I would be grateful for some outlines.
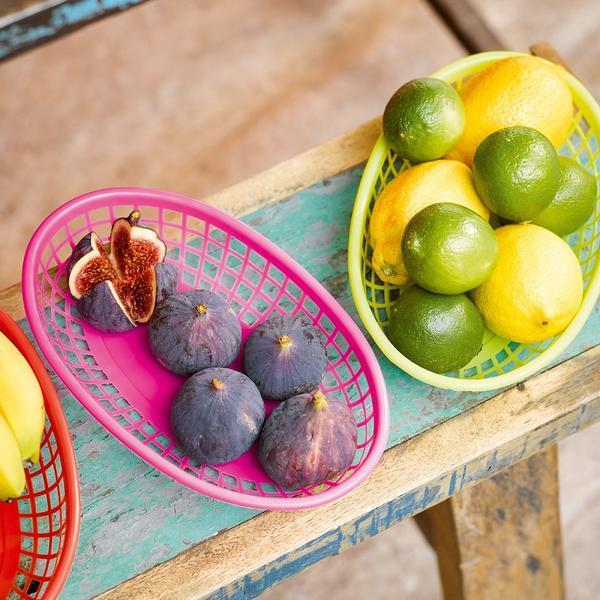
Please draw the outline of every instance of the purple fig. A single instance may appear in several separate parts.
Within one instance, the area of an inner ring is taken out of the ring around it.
[[[238,356],[241,346],[241,325],[233,311],[220,296],[206,290],[193,290],[171,295],[157,305],[149,325],[149,336],[151,350],[160,363],[169,370],[181,375],[189,375],[210,367],[228,367]]]
[[[165,258],[166,246],[153,230],[139,225],[140,211],[133,211],[128,218],[119,218],[112,225],[109,250],[93,231],[83,237],[74,248],[67,266],[70,293],[77,302],[81,317],[99,329],[106,331],[123,331],[127,321],[132,326],[149,321],[154,310],[157,296],[157,267]],[[170,274],[163,277],[164,291],[169,290],[171,285]],[[99,306],[91,306],[97,302]]]
[[[169,263],[159,263],[155,265],[156,279],[156,285],[157,289],[156,296],[156,304],[177,292],[178,282],[178,272],[175,266]]]
[[[274,400],[283,400],[295,395],[316,389],[322,380],[327,367],[327,354],[319,333],[304,317],[285,315],[275,313],[256,327],[246,342],[244,353],[244,364],[246,373],[255,383],[264,397]]]
[[[354,417],[345,403],[337,399],[328,398],[319,390],[313,393],[295,396],[283,402],[269,415],[262,430],[259,442],[259,459],[267,474],[280,486],[290,489],[306,488],[329,480],[342,473],[351,465],[356,451],[357,427]]]
[[[171,424],[174,436],[177,442],[188,455],[200,463],[221,464],[235,459],[248,450],[257,439],[265,418],[265,406],[258,390],[251,380],[242,373],[227,368],[209,368],[190,377],[182,386],[171,407]]]

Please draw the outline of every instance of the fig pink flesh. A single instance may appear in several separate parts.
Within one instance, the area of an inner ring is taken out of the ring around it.
[[[79,299],[103,282],[111,282],[111,286],[104,288],[103,293],[88,297],[87,305],[94,298],[103,299],[104,310],[110,313],[117,311],[125,311],[128,321],[144,323],[148,321],[153,313],[157,295],[157,274],[155,268],[164,258],[167,247],[153,230],[136,225],[140,216],[138,211],[134,211],[127,219],[121,218],[114,221],[111,233],[110,252],[106,250],[96,234],[89,234],[75,247],[69,266],[69,288],[74,298]],[[174,277],[160,277],[170,289],[174,285]],[[107,323],[114,321],[114,315],[106,314]],[[109,302],[109,294],[117,294],[113,302]],[[98,309],[94,320],[98,320]],[[165,288],[161,293],[170,291]]]

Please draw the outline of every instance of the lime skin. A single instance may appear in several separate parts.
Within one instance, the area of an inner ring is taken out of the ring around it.
[[[443,294],[456,294],[463,293],[481,285],[491,274],[497,262],[498,256],[498,245],[492,228],[480,215],[465,207],[451,203],[437,203],[424,208],[415,215],[407,225],[403,239],[403,250],[404,264],[412,280],[428,291]]]
[[[482,318],[476,307],[465,294],[451,295],[434,294],[416,286],[412,286],[403,292],[390,311],[390,320],[387,334],[390,341],[403,355],[421,367],[437,373],[442,373],[458,369],[466,365],[481,350],[484,332],[484,326]]]
[[[473,176],[476,189],[481,199],[492,212],[505,219],[515,222],[529,222],[550,204],[558,188],[559,181],[560,165],[556,151],[551,143],[543,134],[529,127],[515,126],[499,130],[486,137],[477,148],[473,163]]]
[[[397,90],[386,105],[383,116],[383,131],[385,139],[393,150],[401,157],[413,163],[435,160],[445,156],[459,140],[465,127],[465,111],[460,96],[450,84],[436,78],[422,78],[409,81]]]
[[[593,175],[573,159],[566,157],[559,157],[560,171],[558,189],[551,203],[534,219],[533,223],[550,230],[560,236],[564,236],[578,229],[586,222],[593,213],[596,205],[597,191],[596,181]]]

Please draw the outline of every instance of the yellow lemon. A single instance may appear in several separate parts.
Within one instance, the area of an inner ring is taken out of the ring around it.
[[[436,203],[453,203],[469,208],[488,221],[490,215],[489,211],[479,198],[474,187],[471,170],[463,163],[451,160],[439,160],[416,165],[404,171],[388,184],[377,200],[369,226],[369,238],[373,251],[372,264],[379,277],[386,282],[399,285],[407,283],[410,278],[404,266],[402,250],[402,241],[405,229],[410,219],[422,209]]]
[[[501,337],[521,343],[537,342],[557,335],[568,325],[575,315],[582,301],[583,287],[581,271],[577,258],[566,242],[552,232],[533,224],[512,224],[495,230],[499,251],[498,263],[488,280],[472,292],[472,298],[481,313],[488,328]]]
[[[536,129],[548,138],[556,148],[565,141],[570,127],[573,110],[571,94],[565,79],[565,72],[563,68],[533,56],[517,56],[497,61],[467,81],[460,93],[466,113],[466,125],[462,136],[453,150],[448,154],[448,158],[461,160],[471,165],[477,147],[488,135],[500,129],[517,125],[530,127]]]

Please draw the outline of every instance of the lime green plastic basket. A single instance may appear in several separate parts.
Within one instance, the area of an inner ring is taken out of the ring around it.
[[[405,357],[391,343],[385,334],[391,306],[397,298],[402,288],[382,282],[371,267],[371,251],[367,235],[374,203],[385,186],[399,173],[411,165],[397,157],[381,135],[373,149],[365,168],[357,194],[351,222],[349,246],[349,276],[353,298],[364,325],[380,349],[393,363],[417,379],[438,387],[462,391],[480,391],[497,389],[522,381],[552,362],[569,344],[581,329],[593,309],[600,292],[600,262],[598,258],[600,243],[600,201],[596,207],[595,213],[585,225],[565,238],[579,259],[584,281],[583,300],[578,312],[570,324],[561,334],[539,343],[522,344],[503,339],[486,330],[482,351],[460,371],[444,374],[436,374],[419,366]],[[569,138],[558,153],[574,158],[598,179],[600,170],[600,108],[592,96],[576,78],[568,73],[567,78],[575,109]],[[513,52],[486,52],[463,58],[432,74],[460,88],[465,80],[498,60],[521,54]]]

